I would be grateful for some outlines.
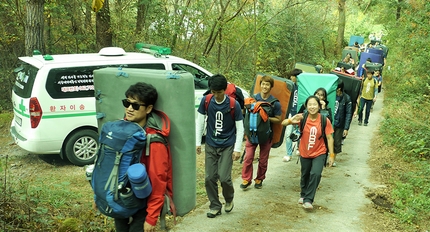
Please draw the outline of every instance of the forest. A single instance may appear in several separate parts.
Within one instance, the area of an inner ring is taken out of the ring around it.
[[[394,173],[390,180],[390,200],[393,205],[390,215],[403,223],[405,229],[429,228],[430,188],[430,135],[429,131],[430,99],[430,75],[428,69],[430,35],[430,2],[419,0],[208,0],[113,0],[109,1],[47,0],[5,0],[0,3],[0,57],[0,111],[4,113],[12,110],[10,96],[15,77],[13,70],[19,66],[18,57],[31,55],[36,48],[44,54],[97,53],[101,48],[110,46],[121,47],[128,51],[135,51],[134,44],[140,42],[170,47],[173,55],[188,59],[214,73],[223,73],[231,82],[249,89],[256,74],[265,73],[285,78],[297,62],[323,66],[326,73],[330,72],[340,59],[342,49],[347,45],[351,35],[361,35],[367,40],[369,34],[383,32],[383,44],[390,48],[383,81],[385,96],[383,118],[379,133],[383,141],[382,149],[388,149],[397,157],[414,167],[404,172]],[[4,206],[5,198],[0,197],[0,209]],[[5,223],[5,218],[0,211],[0,222]],[[0,161],[0,171],[4,169],[4,162]],[[387,170],[391,167],[387,161]]]

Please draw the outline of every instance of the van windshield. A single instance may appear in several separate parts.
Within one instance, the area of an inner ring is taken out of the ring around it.
[[[37,75],[38,69],[35,67],[27,63],[23,63],[20,67],[16,68],[14,71],[16,74],[16,78],[15,82],[13,86],[13,90],[15,94],[23,98],[29,98],[31,95],[32,90],[36,75]]]

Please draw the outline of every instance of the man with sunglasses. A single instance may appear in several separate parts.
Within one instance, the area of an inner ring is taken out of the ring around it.
[[[211,91],[211,94],[206,107],[206,98],[204,97],[199,105],[196,126],[196,150],[197,154],[201,154],[201,142],[204,126],[205,115],[207,114],[205,154],[205,182],[206,192],[210,203],[207,217],[214,218],[221,214],[222,203],[220,202],[218,194],[218,181],[220,181],[224,198],[226,202],[224,209],[227,213],[231,212],[233,208],[234,189],[231,175],[233,160],[238,160],[241,154],[244,129],[243,128],[243,117],[240,105],[234,98],[228,97],[225,93],[227,86],[227,80],[223,75],[217,74],[209,78],[208,85]],[[234,107],[230,107],[230,101],[234,101]]]
[[[163,142],[150,142],[150,154],[148,157],[144,148],[140,162],[145,164],[146,168],[152,187],[152,193],[147,199],[147,207],[139,211],[132,217],[134,219],[131,222],[127,219],[115,219],[115,227],[117,232],[128,232],[143,231],[155,231],[157,221],[164,203],[164,194],[167,192],[171,199],[173,195],[172,190],[172,170],[171,157],[169,153],[168,148]],[[125,108],[125,120],[137,123],[144,128],[147,134],[152,134],[156,133],[166,137],[169,135],[170,129],[163,125],[163,122],[170,120],[164,113],[153,108],[158,98],[158,94],[156,90],[152,85],[143,82],[139,82],[130,86],[125,93],[126,99],[122,99],[122,103]]]

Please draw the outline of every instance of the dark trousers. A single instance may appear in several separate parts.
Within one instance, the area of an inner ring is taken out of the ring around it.
[[[212,210],[219,210],[222,208],[222,204],[219,199],[218,190],[218,181],[220,182],[222,189],[222,193],[226,202],[231,202],[234,197],[234,189],[231,174],[233,162],[232,155],[234,148],[233,146],[228,147],[224,148],[217,148],[206,144],[205,147],[205,183],[206,191],[208,198],[210,202],[209,208]]]
[[[365,114],[364,123],[367,124],[369,119],[371,109],[373,102],[373,100],[367,100],[363,98],[360,98],[360,103],[358,115],[358,121],[361,122],[362,122],[363,116],[363,110],[365,106]]]
[[[301,167],[301,178],[300,182],[301,190],[301,198],[304,198],[303,202],[308,202],[313,203],[317,188],[320,182],[323,168],[326,161],[326,154],[319,156],[315,158],[306,158],[300,157]]]
[[[337,154],[342,152],[342,144],[343,134],[344,128],[334,127],[334,132],[333,136],[334,142],[334,153]]]
[[[145,209],[147,208],[139,210],[136,214],[133,215],[131,223],[129,219],[114,219],[116,232],[142,232],[147,213]]]

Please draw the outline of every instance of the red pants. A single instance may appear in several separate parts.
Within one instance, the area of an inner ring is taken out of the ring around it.
[[[253,170],[253,163],[255,152],[256,149],[258,145],[260,146],[260,154],[258,167],[256,179],[260,180],[264,180],[267,169],[270,150],[272,145],[272,141],[270,140],[263,144],[254,144],[250,143],[248,139],[247,138],[245,149],[245,156],[243,164],[242,173],[242,178],[243,180],[247,180],[248,182],[252,182]]]

